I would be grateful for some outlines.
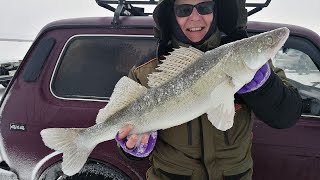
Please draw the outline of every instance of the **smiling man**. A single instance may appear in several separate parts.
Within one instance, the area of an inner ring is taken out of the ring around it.
[[[171,128],[141,135],[141,142],[138,135],[134,134],[126,138],[133,127],[129,125],[120,130],[116,138],[120,147],[128,157],[147,157],[151,152],[150,161],[151,166],[147,173],[147,179],[154,180],[200,180],[204,179],[217,180],[251,180],[253,171],[253,164],[251,156],[253,113],[270,126],[276,128],[286,128],[294,125],[301,114],[302,105],[301,98],[296,90],[289,85],[285,85],[266,63],[256,74],[252,80],[238,91],[235,97],[236,111],[233,127],[225,132],[216,128],[209,122],[206,113],[199,117],[185,124]],[[154,11],[153,16],[156,23],[155,36],[160,39],[159,56],[146,62],[136,65],[130,72],[129,77],[147,87],[149,74],[155,71],[161,57],[179,46],[192,46],[203,51],[211,50],[223,44],[247,37],[246,29],[247,13],[245,9],[245,0],[162,0]],[[222,36],[222,32],[227,36]]]

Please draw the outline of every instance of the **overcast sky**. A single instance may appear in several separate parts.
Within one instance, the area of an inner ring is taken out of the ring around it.
[[[42,27],[48,23],[55,20],[76,17],[109,16],[113,14],[102,8],[96,4],[95,0],[0,0],[0,38],[8,38],[33,40]],[[316,32],[320,35],[320,1],[314,0],[305,0],[301,1],[295,0],[272,0],[269,6],[253,16],[249,17],[250,20],[269,22],[278,22],[297,25],[306,27]],[[31,43],[13,42],[0,42],[0,62],[6,61],[8,60],[13,61],[18,59],[22,59]],[[247,2],[265,2],[262,0],[247,0]]]

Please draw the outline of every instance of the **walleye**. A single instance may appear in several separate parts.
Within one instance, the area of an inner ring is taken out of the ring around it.
[[[106,107],[100,110],[97,116],[95,125],[88,128],[52,128],[41,130],[41,136],[46,146],[59,152],[63,153],[62,169],[65,174],[70,176],[80,171],[90,154],[97,144],[109,140],[114,139],[119,129],[128,124],[133,125],[132,133],[140,134],[154,130],[165,129],[185,123],[206,113],[210,122],[217,128],[224,131],[232,127],[235,113],[234,102],[234,94],[243,86],[252,80],[255,74],[269,59],[273,58],[280,48],[283,46],[289,35],[289,30],[286,28],[280,28],[275,30],[267,32],[261,34],[224,45],[204,53],[192,47],[187,48],[182,47],[173,51],[163,62],[157,69],[158,71],[149,75],[148,88],[141,85],[127,77],[122,77],[116,84],[112,95],[109,102]]]

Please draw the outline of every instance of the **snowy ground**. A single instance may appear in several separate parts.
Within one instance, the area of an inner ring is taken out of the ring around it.
[[[5,89],[1,84],[0,87],[0,97],[1,99],[5,91]]]
[[[0,179],[3,180],[18,180],[17,175],[12,172],[1,169],[0,170]]]
[[[320,73],[319,71],[315,71],[311,72],[308,74],[302,73],[304,74],[299,74],[294,71],[286,70],[285,69],[285,73],[287,77],[291,79],[301,83],[302,84],[312,86],[318,87],[320,90]]]

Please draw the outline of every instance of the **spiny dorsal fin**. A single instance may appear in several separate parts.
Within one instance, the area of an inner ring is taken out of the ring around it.
[[[117,83],[110,98],[109,102],[104,108],[100,109],[96,119],[96,124],[101,123],[105,121],[110,116],[126,106],[134,101],[144,93],[147,89],[147,88],[143,86],[129,78],[124,76]]]
[[[148,78],[148,86],[151,87],[157,87],[171,79],[176,76],[185,69],[191,64],[204,54],[203,52],[195,48],[191,47],[185,48],[187,47],[181,47],[179,48],[174,50],[170,55],[166,57],[166,59],[162,61],[163,63],[159,65],[156,69],[160,71],[161,72],[155,72],[149,75]]]

